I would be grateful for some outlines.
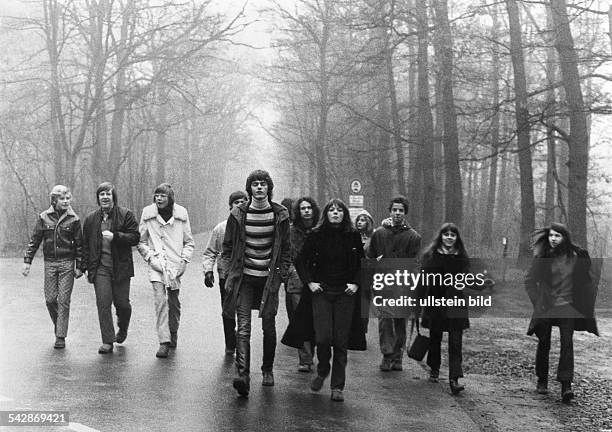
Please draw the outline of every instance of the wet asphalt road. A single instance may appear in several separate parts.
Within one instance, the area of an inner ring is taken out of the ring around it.
[[[71,425],[62,427],[5,427],[0,430],[151,431],[256,431],[261,430],[414,431],[471,431],[479,429],[449,393],[446,384],[430,384],[426,379],[427,375],[420,365],[405,357],[404,371],[383,373],[378,370],[379,355],[375,320],[371,320],[368,336],[368,352],[350,352],[344,403],[330,402],[329,380],[319,394],[309,391],[309,382],[313,374],[297,373],[297,356],[295,350],[279,344],[276,351],[274,387],[262,387],[259,369],[261,358],[261,322],[253,311],[251,394],[248,399],[238,398],[231,384],[234,373],[233,359],[225,356],[220,315],[219,288],[208,289],[203,286],[200,258],[206,236],[199,235],[195,261],[188,266],[181,292],[182,313],[178,347],[167,360],[154,357],[158,346],[154,324],[152,295],[142,260],[135,252],[136,276],[132,281],[131,298],[133,313],[128,337],[124,345],[116,345],[113,355],[97,354],[100,338],[93,288],[83,277],[76,281],[72,297],[70,324],[66,350],[53,350],[54,338],[42,291],[42,259],[37,255],[27,280],[19,274],[21,259],[0,259],[0,269],[5,279],[0,290],[0,332],[1,350],[0,410],[69,410]],[[287,322],[283,297],[276,322],[279,340]]]

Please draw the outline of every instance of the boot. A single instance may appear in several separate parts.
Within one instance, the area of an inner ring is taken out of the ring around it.
[[[169,353],[170,343],[166,342],[165,343],[161,343],[158,350],[156,354],[156,357],[161,358],[167,358]]]
[[[439,381],[439,370],[435,369],[431,369],[429,379],[430,382],[434,383],[438,383]]]
[[[274,386],[274,379],[273,372],[271,371],[264,371],[263,374],[262,385],[265,386]]]
[[[116,336],[116,342],[120,344],[121,344],[126,340],[127,336],[127,330],[120,329],[117,333]]]
[[[384,358],[383,358],[379,367],[381,371],[386,372],[391,371],[392,369],[392,364],[390,359]]]
[[[572,398],[573,400],[574,396],[574,395],[573,391],[571,387],[571,382],[569,381],[562,381],[562,387],[561,391],[562,397],[562,401],[565,403],[569,403]]]
[[[57,349],[61,349],[65,348],[65,338],[63,337],[56,337],[55,343],[54,344],[54,348]]]
[[[233,380],[233,385],[234,389],[238,392],[239,396],[246,397],[248,396],[250,388],[250,381],[248,376],[239,376]]]
[[[459,384],[457,379],[450,379],[449,381],[451,393],[454,395],[458,394],[465,389],[464,385]]]
[[[538,394],[544,394],[542,395],[548,394],[548,382],[544,380],[538,380],[536,390]]]

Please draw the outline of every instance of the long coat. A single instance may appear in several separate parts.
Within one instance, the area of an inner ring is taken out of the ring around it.
[[[597,293],[590,274],[591,260],[588,252],[584,249],[576,247],[573,251],[577,256],[576,262],[572,274],[572,307],[584,317],[574,319],[574,331],[587,331],[594,334],[599,335],[594,314],[594,308]],[[533,314],[527,332],[528,336],[534,334],[537,325],[544,320],[543,316],[555,303],[552,287],[552,279],[551,258],[535,257],[525,278],[525,287],[534,308]]]
[[[431,297],[438,299],[451,299],[455,298],[464,300],[465,306],[430,306],[424,307],[422,317],[422,325],[426,328],[431,328],[432,321],[437,321],[444,332],[452,329],[465,329],[469,328],[469,322],[467,304],[467,300],[464,294],[463,290],[456,289],[454,285],[448,285],[435,283],[419,287],[420,299]],[[438,274],[442,275],[442,278],[448,274],[456,275],[460,273],[467,273],[469,270],[469,260],[465,257],[453,254],[443,254],[435,250],[432,254],[424,258],[421,266],[424,276]]]
[[[316,231],[309,234],[304,247],[298,256],[295,264],[304,286],[299,304],[291,318],[289,325],[281,340],[283,344],[296,348],[302,348],[304,342],[315,340],[314,333],[312,302],[312,294],[308,286],[308,282],[319,281],[317,277],[317,271],[321,238],[322,234]],[[365,337],[366,327],[361,315],[362,311],[362,305],[360,299],[364,292],[361,288],[354,295],[355,299],[347,348],[351,350],[366,350],[367,346]],[[363,246],[361,242],[361,236],[356,232],[346,234],[351,237],[346,244],[346,253],[351,255],[351,281],[358,284],[363,253]]]
[[[220,279],[226,279],[225,288],[227,295],[223,305],[223,316],[230,319],[235,318],[237,299],[243,276],[246,241],[245,223],[247,210],[251,202],[246,202],[235,208],[231,212],[227,222],[219,268],[224,269],[225,275],[220,275]],[[275,317],[278,309],[278,293],[281,282],[286,279],[291,259],[290,255],[289,214],[286,208],[277,203],[271,202],[275,220],[274,225],[272,255],[269,268],[269,273],[264,288],[258,317]]]
[[[160,215],[156,204],[147,205],[143,210],[139,227],[140,239],[138,250],[147,263],[153,256],[165,261],[175,269],[179,268],[181,261],[190,262],[192,257],[195,245],[192,234],[187,209],[175,203],[172,216],[167,222]],[[164,282],[163,274],[149,266],[149,281],[154,282]],[[180,277],[177,277],[173,285],[173,289],[180,289]]]

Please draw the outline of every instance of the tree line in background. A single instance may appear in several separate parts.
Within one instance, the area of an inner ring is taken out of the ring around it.
[[[528,256],[530,231],[553,220],[566,222],[578,243],[589,246],[597,254],[608,255],[610,180],[601,172],[601,161],[588,158],[591,150],[611,145],[607,136],[594,143],[590,139],[592,116],[611,114],[611,95],[601,90],[610,77],[612,8],[606,1],[493,1],[467,2],[447,0],[297,0],[291,3],[277,0],[266,11],[275,21],[275,46],[280,56],[265,78],[274,91],[271,99],[283,116],[269,133],[282,145],[289,174],[298,193],[313,193],[320,203],[330,196],[347,196],[349,179],[360,178],[365,185],[365,205],[379,219],[385,216],[388,197],[400,192],[411,201],[409,220],[427,240],[444,220],[457,223],[481,254],[501,249],[501,236],[510,238],[513,256]]]
[[[216,207],[218,195],[202,193],[202,185],[213,191],[221,187],[224,166],[217,161],[231,156],[233,149],[245,144],[246,133],[243,125],[248,114],[245,99],[249,85],[244,76],[236,73],[235,60],[225,54],[226,48],[246,24],[241,13],[229,17],[213,12],[209,1],[185,2],[137,0],[102,0],[80,1],[41,0],[27,3],[31,11],[27,18],[3,18],[3,81],[0,117],[0,140],[5,194],[16,198],[2,210],[6,221],[0,244],[9,249],[19,248],[28,235],[36,214],[48,205],[48,192],[54,183],[67,184],[73,191],[75,208],[82,217],[96,206],[94,190],[101,181],[112,181],[117,187],[120,203],[137,211],[150,202],[154,186],[165,181],[173,184],[181,201],[188,200],[194,228],[201,229],[217,216],[209,210]]]
[[[536,227],[554,220],[567,222],[578,243],[588,246],[595,255],[607,256],[610,237],[610,181],[599,158],[611,141],[605,136],[590,140],[593,120],[612,113],[611,93],[603,87],[612,80],[612,7],[604,0],[495,1],[407,0],[264,0],[245,2],[258,7],[256,18],[239,9],[234,15],[218,13],[211,0],[176,2],[169,0],[38,0],[24,3],[31,11],[26,18],[2,17],[0,129],[1,165],[5,196],[13,198],[2,210],[7,222],[0,234],[1,249],[20,249],[27,238],[36,214],[46,206],[48,189],[57,182],[73,188],[76,209],[82,216],[95,207],[94,189],[101,180],[117,184],[120,202],[137,211],[150,202],[153,186],[166,180],[174,185],[181,202],[189,207],[194,232],[209,228],[217,222],[228,161],[251,157],[257,148],[248,123],[258,102],[279,114],[273,126],[261,123],[275,143],[274,160],[268,161],[275,181],[293,196],[313,195],[321,205],[330,196],[348,197],[348,182],[357,177],[364,183],[365,206],[379,220],[386,215],[387,199],[397,193],[405,194],[411,202],[409,221],[427,240],[444,220],[457,223],[477,254],[490,256],[498,251],[501,236],[509,237],[512,255],[527,256],[529,233]],[[258,57],[260,51],[239,40],[254,20],[268,22],[273,43],[265,64],[253,65],[245,53]]]

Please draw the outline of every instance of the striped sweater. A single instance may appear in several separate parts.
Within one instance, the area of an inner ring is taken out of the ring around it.
[[[269,273],[269,267],[272,256],[272,251],[274,236],[274,213],[272,208],[269,204],[265,209],[257,209],[251,206],[247,210],[245,226],[246,240],[246,245],[244,259],[244,274],[260,277],[267,277]]]

